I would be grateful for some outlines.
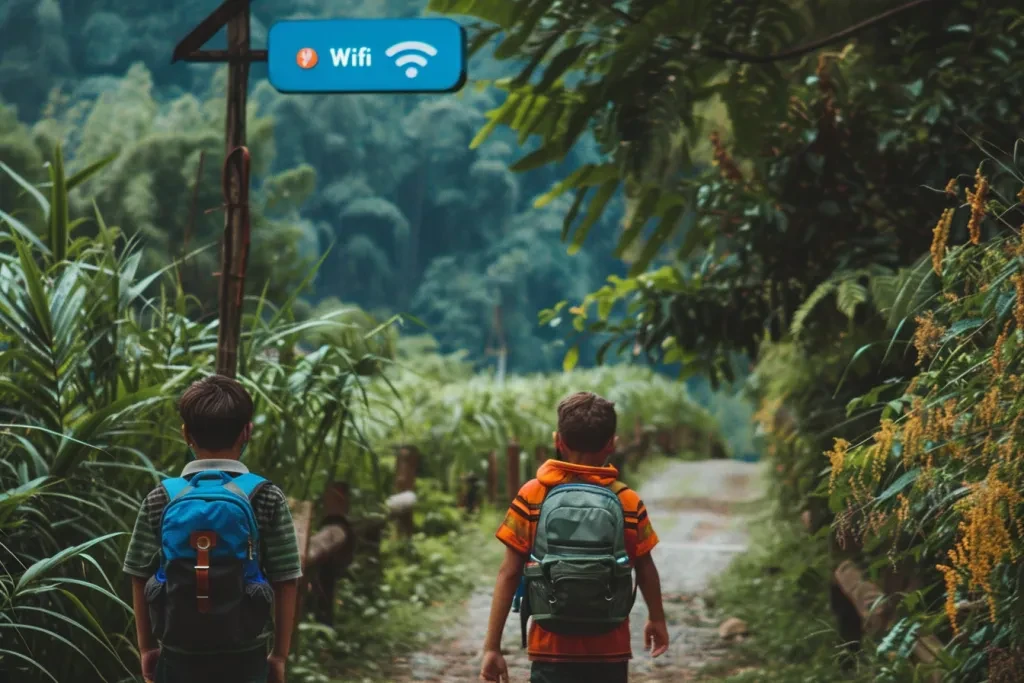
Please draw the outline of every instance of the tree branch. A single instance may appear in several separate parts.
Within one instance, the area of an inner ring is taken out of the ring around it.
[[[798,57],[826,46],[846,39],[866,29],[906,12],[940,0],[914,0],[903,5],[888,10],[821,39],[785,50],[781,52],[767,55],[754,55],[723,50],[707,49],[701,50],[701,54],[709,57],[734,60],[754,64],[762,64],[786,60]]]
[[[711,58],[731,60],[755,64],[764,64],[796,58],[836,42],[844,40],[866,29],[904,13],[928,4],[947,0],[912,0],[912,1],[881,13],[821,39],[793,47],[777,53],[765,55],[756,55],[711,48],[699,49],[699,54]],[[640,21],[614,5],[615,0],[602,0],[605,8],[628,23],[635,25]],[[680,38],[672,37],[676,42],[681,42]]]

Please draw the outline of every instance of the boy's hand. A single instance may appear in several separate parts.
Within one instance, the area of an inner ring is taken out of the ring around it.
[[[285,683],[286,677],[286,662],[285,658],[272,655],[268,656],[268,670],[267,683]]]
[[[480,680],[504,683],[509,683],[508,671],[506,663],[502,653],[497,650],[485,652],[483,658],[481,669]]]
[[[644,629],[644,638],[645,650],[651,651],[651,657],[657,657],[665,653],[668,649],[669,641],[666,622],[664,620],[654,621],[648,620]]]
[[[157,665],[160,654],[160,648],[152,648],[154,649],[143,650],[140,654],[140,660],[143,678],[149,683],[155,680]]]

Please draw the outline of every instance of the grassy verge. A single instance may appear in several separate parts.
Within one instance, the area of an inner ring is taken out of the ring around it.
[[[753,522],[751,550],[737,559],[711,587],[715,608],[721,618],[736,617],[747,622],[751,635],[731,649],[725,658],[707,669],[703,680],[724,683],[811,683],[841,681],[860,683],[888,680],[872,658],[864,654],[851,654],[838,631],[829,604],[829,585],[830,569],[825,538],[809,536],[799,523],[782,521],[773,512],[763,512]]]
[[[382,548],[383,580],[374,595],[367,588],[371,581],[360,576],[366,569],[354,567],[354,580],[338,583],[338,614],[334,628],[308,623],[301,625],[302,645],[295,664],[290,671],[289,680],[299,683],[366,683],[389,680],[388,664],[398,657],[425,648],[447,627],[457,621],[461,612],[456,607],[472,590],[486,573],[492,574],[501,557],[500,545],[492,540],[502,513],[489,508],[465,523],[460,531],[445,536],[429,537],[419,534],[410,543],[390,541]]]

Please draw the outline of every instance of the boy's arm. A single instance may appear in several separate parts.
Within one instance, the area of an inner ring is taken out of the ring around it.
[[[166,491],[160,487],[148,494],[139,510],[126,553],[122,570],[131,577],[132,589],[132,600],[141,667],[144,679],[151,680],[155,677],[156,661],[159,655],[159,644],[153,634],[145,588],[148,580],[159,567],[160,555],[160,542],[158,529],[154,527],[154,518],[159,520],[159,515],[166,503]]]
[[[261,503],[275,506],[267,527],[263,532],[263,566],[274,593],[274,643],[271,657],[283,663],[289,655],[295,620],[298,579],[302,576],[301,559],[294,524],[286,497],[281,489],[275,486],[267,486]]]
[[[295,618],[297,587],[297,578],[291,580],[272,583],[274,594],[275,629],[274,644],[271,656],[285,661],[289,655],[292,635],[295,622]]]
[[[156,649],[158,646],[152,632],[148,604],[145,594],[145,587],[148,580],[132,575],[132,586],[133,606],[139,651],[141,656],[147,651]]]
[[[637,558],[635,565],[638,586],[648,607],[649,619],[656,622],[664,622],[665,618],[660,582],[660,577],[656,566],[650,553]]]
[[[667,651],[669,644],[669,639],[662,598],[659,574],[652,557],[649,553],[637,558],[635,564],[638,585],[648,607],[649,617],[644,629],[644,639],[645,649],[650,650],[652,657],[658,657]]]
[[[497,576],[484,647],[484,652],[500,652],[501,637],[526,561],[527,557],[506,546],[505,555]]]

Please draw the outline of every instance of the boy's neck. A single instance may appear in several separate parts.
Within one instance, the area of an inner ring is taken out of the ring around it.
[[[570,451],[562,454],[565,461],[571,464],[592,467],[604,467],[604,457],[599,454],[585,453],[579,453]]]
[[[201,449],[195,449],[194,452],[197,460],[240,460],[240,449],[231,449],[220,451],[212,451]]]

